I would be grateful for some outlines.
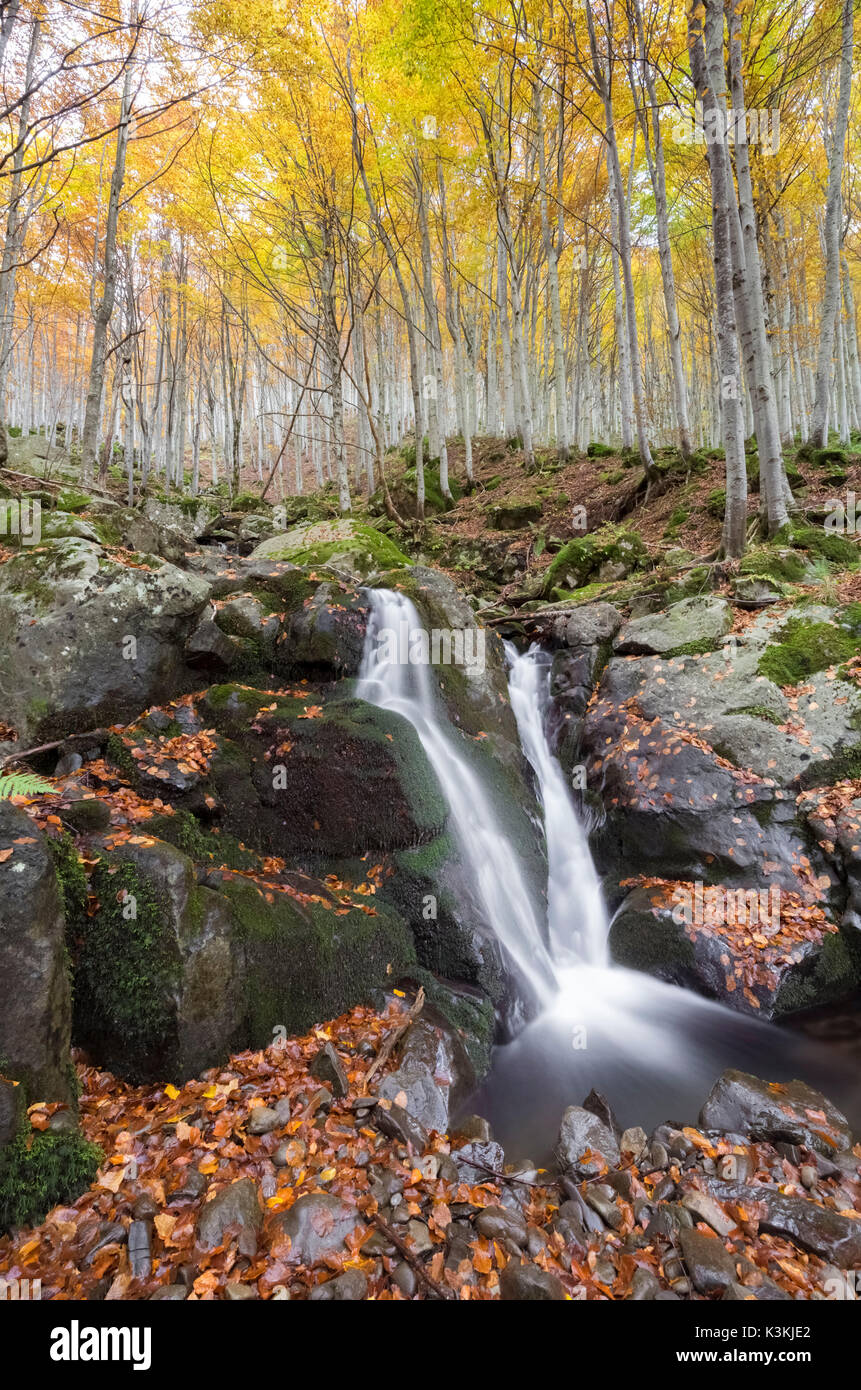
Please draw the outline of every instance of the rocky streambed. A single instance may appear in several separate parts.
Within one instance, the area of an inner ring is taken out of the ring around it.
[[[50,1270],[56,1292],[95,1287],[116,1297],[308,1296],[327,1297],[695,1297],[754,1287],[757,1297],[824,1296],[834,1269],[861,1265],[853,1238],[858,1172],[848,1125],[821,1096],[793,1091],[790,1077],[737,1083],[797,1117],[787,1129],[705,1106],[698,1125],[621,1132],[600,1098],[553,1118],[534,1165],[511,1165],[482,1120],[452,1128],[502,1045],[544,1008],[487,917],[436,770],[408,717],[360,698],[358,685],[374,587],[405,595],[429,630],[476,630],[476,612],[445,574],[410,562],[387,537],[360,523],[310,524],[268,539],[253,517],[208,519],[210,547],[104,500],[74,513],[55,508],[40,545],[4,552],[0,566],[2,753],[48,780],[0,802],[0,968],[9,988],[0,1015],[0,1205],[6,1227],[48,1222],[6,1244],[8,1269]],[[861,624],[854,603],[811,604],[776,592],[767,608],[736,608],[725,595],[544,605],[509,633],[540,637],[552,663],[550,721],[554,749],[580,797],[612,916],[612,958],[658,981],[702,994],[754,1019],[783,1020],[852,996],[859,979],[856,881],[860,697],[853,673]],[[500,638],[486,630],[486,662],[465,668],[441,660],[432,671],[449,744],[484,787],[539,919],[544,916],[548,869],[537,787],[518,740]],[[727,894],[740,892],[777,906],[764,921],[727,919]],[[425,1007],[391,1054],[384,1049],[399,1027],[392,989]],[[331,1224],[344,1238],[331,1250],[304,1249],[305,1212],[310,1232]],[[828,1142],[798,1129],[801,1110],[827,1117]],[[679,914],[679,892],[703,910]]]

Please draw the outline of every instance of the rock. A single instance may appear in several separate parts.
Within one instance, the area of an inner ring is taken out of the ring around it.
[[[407,1110],[395,1102],[387,1101],[376,1106],[371,1118],[373,1123],[383,1134],[411,1148],[414,1154],[421,1154],[427,1146],[428,1134],[421,1124],[411,1116]]]
[[[352,1269],[315,1287],[309,1295],[309,1301],[360,1301],[366,1299],[368,1288],[367,1278],[359,1269]]]
[[[91,797],[71,802],[63,807],[62,818],[77,834],[95,834],[107,829],[111,821],[110,805],[98,797]]]
[[[257,1186],[251,1178],[243,1178],[235,1181],[219,1191],[200,1211],[197,1223],[197,1241],[206,1249],[213,1249],[225,1243],[235,1231],[238,1238],[237,1242],[240,1252],[250,1258],[256,1253],[258,1234],[262,1226],[263,1216]]]
[[[200,668],[218,672],[226,672],[238,659],[238,650],[236,645],[224,631],[210,618],[206,617],[199,622],[187,640],[185,647],[185,658],[188,665],[196,669]]]
[[[338,679],[358,675],[362,660],[369,609],[367,598],[355,588],[334,581],[319,584],[315,591],[290,617],[285,627],[283,651],[275,664],[286,664],[312,676]]]
[[[183,1284],[168,1284],[160,1287],[153,1292],[150,1296],[150,1301],[185,1301],[189,1295],[189,1289]]]
[[[17,1134],[26,1110],[26,1105],[21,1087],[9,1080],[0,1078],[0,1151],[14,1139]]]
[[[284,1098],[273,1108],[262,1106],[253,1107],[247,1125],[248,1133],[256,1135],[264,1135],[285,1126],[291,1117],[291,1108],[289,1099]]]
[[[203,708],[216,727],[235,742],[248,760],[242,796],[236,796],[236,757],[225,772],[234,794],[228,798],[226,827],[244,839],[252,822],[255,846],[280,856],[293,851],[340,857],[427,843],[442,832],[449,809],[414,727],[403,716],[356,699],[340,697],[318,704],[312,696],[284,695],[274,702],[270,693],[239,686],[217,686],[208,692]]]
[[[335,1049],[331,1043],[326,1043],[313,1060],[309,1069],[312,1076],[330,1086],[334,1095],[340,1098],[344,1097],[348,1094],[349,1084],[346,1071]]]
[[[679,881],[666,887],[635,888],[628,894],[613,917],[608,940],[614,961],[681,987],[692,989],[761,1020],[777,1019],[817,1002],[824,1003],[842,996],[851,989],[858,969],[843,936],[832,927],[772,948],[767,959],[768,969],[758,971],[747,986],[750,995],[736,986],[737,979],[744,974],[750,948],[742,933],[712,931],[710,922],[724,927],[735,921],[750,922],[755,931],[768,930],[775,899],[769,896],[769,889],[699,886],[694,882]]]
[[[149,846],[127,842],[103,857],[92,879],[101,907],[87,921],[77,961],[75,984],[75,1037],[93,1048],[102,1064],[129,1080],[154,1080],[165,1075],[188,1077],[223,1061],[240,1039],[245,1015],[243,942],[233,923],[228,902],[221,895],[197,884],[192,860],[171,845],[159,840]]]
[[[276,1218],[275,1227],[289,1237],[291,1242],[288,1259],[310,1267],[330,1254],[337,1254],[345,1248],[348,1237],[365,1223],[357,1207],[348,1204],[332,1194],[316,1193],[301,1196],[288,1211]]]
[[[802,1145],[827,1155],[851,1148],[854,1139],[847,1120],[823,1095],[800,1081],[785,1083],[769,1083],[747,1073],[731,1069],[724,1072],[712,1089],[700,1113],[699,1124],[705,1130],[746,1134],[755,1140],[782,1141]]]
[[[819,1205],[808,1197],[783,1194],[777,1188],[759,1184],[727,1183],[712,1180],[709,1187],[717,1201],[741,1202],[749,1209],[760,1203],[764,1205],[764,1214],[757,1213],[760,1230],[785,1237],[801,1247],[842,1269],[861,1267],[861,1222]]]
[[[409,560],[388,537],[369,525],[348,519],[313,523],[306,523],[264,541],[251,552],[251,561],[270,560],[285,561],[313,569],[328,564],[352,576],[363,579],[372,573],[408,565]]]
[[[457,1122],[451,1130],[450,1135],[453,1141],[464,1142],[475,1140],[486,1142],[492,1140],[492,1131],[490,1123],[484,1118],[478,1115],[468,1115]]]
[[[542,513],[542,506],[539,499],[510,497],[503,503],[490,509],[490,522],[494,529],[504,531],[514,531],[539,521]]]
[[[129,1226],[127,1239],[131,1274],[134,1279],[145,1279],[149,1277],[152,1268],[151,1245],[151,1223],[146,1220],[133,1220]]]
[[[656,1276],[645,1266],[639,1266],[635,1271],[632,1277],[630,1289],[630,1296],[632,1301],[651,1301],[655,1299],[660,1291],[660,1283]]]
[[[501,1272],[499,1284],[501,1301],[564,1301],[568,1298],[561,1282],[555,1275],[532,1264],[518,1264],[511,1260]]]
[[[693,1285],[700,1293],[707,1295],[723,1289],[736,1279],[736,1261],[727,1251],[718,1236],[711,1237],[694,1229],[679,1231],[679,1241],[686,1268]]]
[[[605,1123],[589,1110],[578,1106],[569,1106],[564,1113],[560,1129],[557,1150],[557,1156],[560,1167],[581,1177],[597,1176],[605,1165],[617,1165],[620,1160],[619,1146],[615,1136]]]
[[[235,1281],[230,1281],[225,1286],[225,1297],[227,1301],[254,1301],[259,1299],[259,1294],[254,1286]]]
[[[620,1151],[622,1156],[629,1155],[636,1161],[641,1157],[648,1145],[648,1137],[643,1129],[639,1127],[633,1127],[625,1130],[622,1134],[620,1141]]]
[[[147,568],[125,565],[89,541],[67,537],[15,555],[0,568],[0,664],[5,718],[16,727],[21,738],[35,743],[78,726],[85,729],[133,716],[138,711],[169,696],[189,675],[182,656],[183,644],[195,627],[209,591],[206,583],[166,563]],[[83,626],[78,617],[84,608],[88,619]]]
[[[767,606],[780,601],[783,595],[780,589],[769,580],[748,575],[738,575],[732,580],[731,585],[734,600],[740,607],[754,609]]]
[[[417,1276],[409,1264],[404,1260],[397,1264],[392,1273],[392,1281],[401,1292],[408,1298],[413,1298],[417,1288]]]
[[[714,596],[686,598],[672,605],[662,613],[645,615],[631,621],[622,628],[613,644],[616,655],[638,655],[663,654],[694,644],[717,646],[732,627],[732,612],[726,601]]]
[[[485,1207],[476,1219],[475,1226],[480,1235],[495,1240],[509,1240],[521,1248],[526,1245],[528,1232],[525,1220],[520,1216],[501,1206]]]
[[[409,1066],[399,1068],[385,1077],[379,1087],[379,1094],[403,1107],[414,1120],[427,1132],[436,1131],[441,1134],[446,1133],[448,1121],[448,1109],[447,1098],[436,1084],[433,1074],[425,1064],[417,1062]]]
[[[698,1190],[694,1189],[685,1193],[681,1200],[683,1207],[692,1213],[695,1219],[707,1223],[720,1237],[726,1237],[737,1227],[737,1221],[727,1215],[714,1199],[707,1194]]]
[[[456,1166],[459,1181],[472,1185],[492,1180],[492,1173],[500,1173],[504,1170],[505,1156],[501,1145],[494,1141],[483,1142],[473,1141],[452,1152],[451,1156]]]
[[[7,801],[0,801],[0,977],[3,982],[3,1002],[0,1011],[0,1055],[4,1075],[26,1087],[27,1103],[73,1099],[70,1055],[71,999],[65,940],[64,914],[53,861],[44,837],[25,813]]]
[[[431,1237],[427,1224],[416,1219],[410,1219],[406,1225],[406,1233],[412,1252],[416,1255],[422,1255],[428,1253],[434,1249],[434,1243]]]

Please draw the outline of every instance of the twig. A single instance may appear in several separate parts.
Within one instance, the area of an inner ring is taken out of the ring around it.
[[[385,1063],[400,1039],[410,1027],[422,1009],[425,999],[424,990],[421,986],[404,1022],[393,1031],[380,1050],[374,1062],[364,1078],[361,1094],[366,1094],[371,1080],[376,1073]]]
[[[440,1284],[428,1274],[423,1264],[396,1233],[379,1215],[375,1214],[371,1219],[378,1228],[395,1246],[399,1252],[414,1271],[422,1283],[438,1298],[449,1300],[456,1298],[454,1291],[445,1286]]]
[[[93,738],[105,735],[106,731],[102,729],[98,729],[74,734],[69,734],[58,740],[34,747],[23,751],[10,754],[0,760],[0,769],[8,764],[23,761],[32,755],[58,748],[73,739],[80,739]]]

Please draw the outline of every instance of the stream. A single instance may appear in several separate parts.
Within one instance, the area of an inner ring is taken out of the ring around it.
[[[608,918],[585,827],[546,735],[550,674],[550,655],[535,644],[523,654],[508,644],[509,692],[523,751],[533,769],[543,820],[547,858],[547,930],[530,897],[517,849],[501,830],[487,791],[465,758],[437,695],[431,666],[387,660],[381,632],[421,629],[424,622],[408,597],[385,590],[368,591],[372,609],[357,694],[365,700],[403,715],[414,726],[449,804],[453,827],[476,888],[478,906],[540,1002],[540,1010],[511,1043],[496,1047],[491,1071],[466,1108],[487,1117],[508,1158],[546,1162],[551,1156],[562,1111],[595,1089],[607,1096],[621,1125],[693,1124],[714,1080],[730,1066],[779,1082],[799,1078],[823,1091],[859,1128],[861,1118],[856,1069],[848,1057],[789,1028],[758,1022],[682,989],[612,964],[607,951]]]

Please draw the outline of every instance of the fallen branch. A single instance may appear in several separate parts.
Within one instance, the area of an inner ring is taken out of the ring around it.
[[[374,1062],[364,1078],[361,1094],[366,1094],[371,1080],[386,1062],[397,1044],[415,1020],[423,1007],[425,999],[424,988],[420,987],[415,999],[408,1013],[406,1020],[393,1031],[380,1050]]]
[[[32,755],[57,749],[73,739],[80,739],[97,738],[104,739],[107,735],[107,731],[103,729],[97,729],[75,734],[67,735],[58,740],[7,755],[0,760],[0,768],[14,763],[23,761]]]
[[[414,1271],[422,1284],[437,1297],[446,1300],[457,1298],[455,1292],[446,1286],[440,1284],[429,1275],[420,1259],[414,1254],[400,1237],[379,1215],[375,1214],[371,1219],[378,1228],[395,1246],[404,1259]]]

